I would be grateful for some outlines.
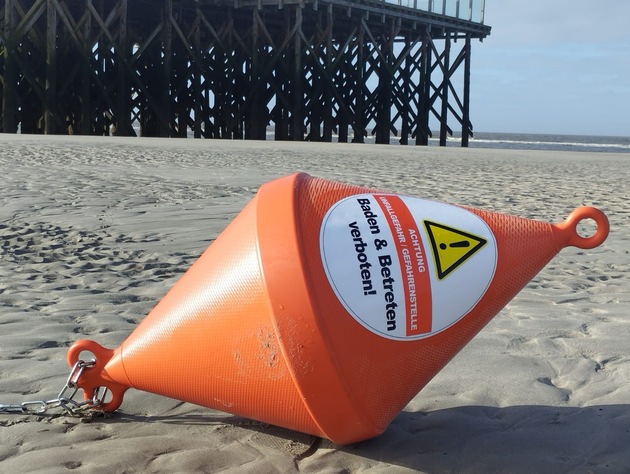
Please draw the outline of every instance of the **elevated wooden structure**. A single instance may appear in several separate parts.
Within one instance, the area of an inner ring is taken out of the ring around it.
[[[248,139],[264,139],[272,129],[276,140],[362,141],[372,133],[377,143],[389,143],[393,134],[402,143],[428,144],[431,123],[439,124],[441,145],[445,145],[453,122],[462,132],[463,147],[472,133],[469,109],[471,41],[487,36],[491,29],[473,16],[473,0],[443,0],[441,12],[429,1],[427,11],[418,8],[418,0],[399,1],[361,0],[0,0],[0,94],[2,101],[0,128],[4,133],[101,134]]]

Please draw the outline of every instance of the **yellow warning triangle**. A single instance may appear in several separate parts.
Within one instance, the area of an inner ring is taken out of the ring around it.
[[[438,277],[441,280],[462,264],[484,246],[487,242],[487,240],[463,231],[441,224],[425,220],[424,224],[430,239]]]

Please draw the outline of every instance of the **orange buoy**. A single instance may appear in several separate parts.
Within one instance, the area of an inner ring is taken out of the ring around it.
[[[606,216],[596,208],[580,207],[559,225],[351,186],[298,173],[263,185],[256,196],[183,276],[118,349],[109,350],[90,340],[77,341],[69,350],[68,361],[72,367],[84,351],[93,353],[97,364],[85,370],[78,383],[89,400],[99,387],[106,387],[113,395],[101,408],[111,412],[121,405],[125,391],[131,387],[327,438],[342,445],[377,436],[436,373],[565,246],[592,248],[604,242],[610,229]],[[581,237],[576,226],[584,219],[593,220],[598,227],[591,237]]]

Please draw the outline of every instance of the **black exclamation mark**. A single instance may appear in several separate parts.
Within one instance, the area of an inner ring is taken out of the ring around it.
[[[451,243],[448,245],[448,247],[455,248],[466,248],[470,246],[470,242],[465,240],[464,241],[460,241]],[[440,245],[439,246],[441,250],[447,250],[447,245],[444,243],[440,243]]]

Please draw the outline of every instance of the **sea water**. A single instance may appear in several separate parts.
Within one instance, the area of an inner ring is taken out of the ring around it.
[[[476,148],[514,149],[531,150],[548,150],[582,152],[630,153],[630,137],[585,135],[541,134],[517,133],[503,133],[475,132],[473,137],[469,137],[469,148]],[[447,146],[461,147],[461,136],[457,131],[453,137],[447,137]],[[434,132],[429,141],[429,146],[439,146],[439,132]],[[274,129],[271,125],[267,130],[267,140],[274,140]],[[364,139],[364,143],[375,143],[375,136],[369,134]],[[395,145],[400,144],[400,138],[393,135],[390,138],[390,144]],[[332,142],[337,142],[339,136],[333,132]],[[353,141],[353,134],[349,129],[349,141]],[[410,146],[415,143],[415,139],[410,137],[409,142]]]
[[[516,133],[499,133],[475,132],[474,137],[469,139],[469,147],[480,148],[521,149],[570,151],[630,153],[630,137],[599,136],[583,135],[534,134]],[[461,137],[455,137],[447,139],[447,146],[461,146]],[[430,140],[430,144],[438,144],[438,139]]]

